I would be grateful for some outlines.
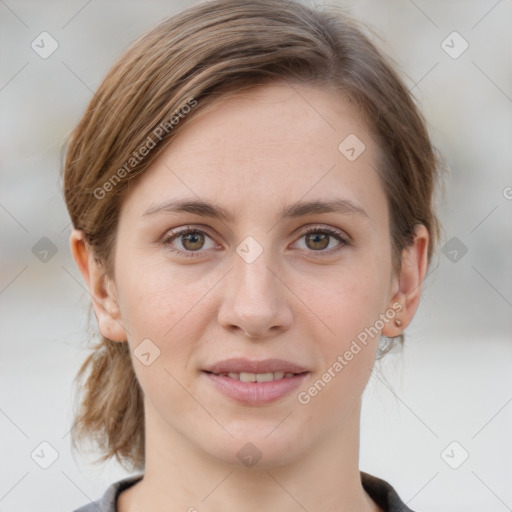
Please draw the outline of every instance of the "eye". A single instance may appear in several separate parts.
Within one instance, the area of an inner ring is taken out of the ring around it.
[[[311,252],[318,252],[331,254],[340,250],[345,246],[349,245],[348,240],[344,237],[342,232],[333,228],[313,226],[306,230],[301,237],[305,239],[306,248],[311,250]],[[334,248],[335,249],[324,250],[329,247],[330,243],[333,238],[339,242]]]
[[[189,227],[168,233],[162,241],[164,245],[168,246],[169,250],[183,256],[190,257],[195,257],[197,252],[204,248],[205,242],[205,238],[211,239],[203,230],[196,228]],[[176,248],[173,244],[174,240],[178,240],[182,248]],[[206,248],[212,248],[212,246]]]
[[[189,226],[185,228],[169,232],[164,238],[162,242],[169,250],[181,256],[190,257],[199,257],[202,249],[210,249],[216,247],[212,239],[204,230]],[[325,253],[330,254],[338,252],[345,246],[349,245],[349,241],[344,237],[342,232],[333,228],[325,227],[312,226],[305,231],[298,240],[305,239],[306,249],[313,253]],[[333,248],[326,250],[331,244],[332,239],[338,240],[338,244]],[[205,244],[206,238],[211,241],[210,245]],[[181,248],[175,246],[176,240],[181,246]]]

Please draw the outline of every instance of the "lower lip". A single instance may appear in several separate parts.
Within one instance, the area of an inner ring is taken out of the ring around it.
[[[205,374],[223,394],[241,403],[248,405],[256,405],[268,403],[279,399],[297,389],[309,374],[309,372],[298,374],[292,377],[284,378],[267,382],[245,382],[225,376],[217,375],[212,373],[204,372]]]

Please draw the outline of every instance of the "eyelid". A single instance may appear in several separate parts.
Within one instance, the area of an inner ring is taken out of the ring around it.
[[[348,244],[352,244],[352,239],[349,234],[345,231],[328,225],[317,224],[313,224],[306,227],[305,229],[301,228],[298,232],[301,233],[301,237],[309,233],[314,232],[326,232],[335,237],[338,237],[343,240],[344,243]]]
[[[306,250],[307,257],[320,258],[326,258],[337,254],[346,247],[352,245],[351,237],[343,231],[338,228],[324,225],[311,225],[304,229],[299,230],[300,235],[297,239],[296,243],[305,236],[311,233],[326,233],[332,238],[336,239],[338,243],[335,247],[327,250],[320,250],[316,251],[312,250]]]
[[[213,238],[208,227],[201,225],[186,225],[181,227],[170,229],[164,234],[160,242],[163,245],[174,254],[183,255],[186,257],[199,257],[195,255],[206,252],[202,250],[192,251],[186,251],[172,247],[171,243],[182,236],[191,233],[203,233],[213,240]]]

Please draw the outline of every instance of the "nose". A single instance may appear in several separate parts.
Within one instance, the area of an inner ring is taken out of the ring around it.
[[[218,313],[218,321],[221,326],[233,332],[242,332],[246,337],[262,339],[275,336],[288,329],[292,322],[293,315],[289,300],[290,296],[286,286],[279,277],[275,265],[267,255],[267,251],[263,251],[256,260],[249,263],[237,254],[234,255],[233,267],[226,277],[227,282],[224,289],[224,297]]]

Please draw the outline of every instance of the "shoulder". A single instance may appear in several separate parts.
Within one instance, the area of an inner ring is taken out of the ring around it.
[[[101,498],[93,502],[84,505],[72,512],[117,512],[116,503],[119,494],[124,490],[142,479],[143,475],[134,475],[118,481],[109,486]]]
[[[394,488],[389,483],[384,480],[364,472],[360,471],[362,485],[365,490],[384,512],[413,512],[401,499]]]

